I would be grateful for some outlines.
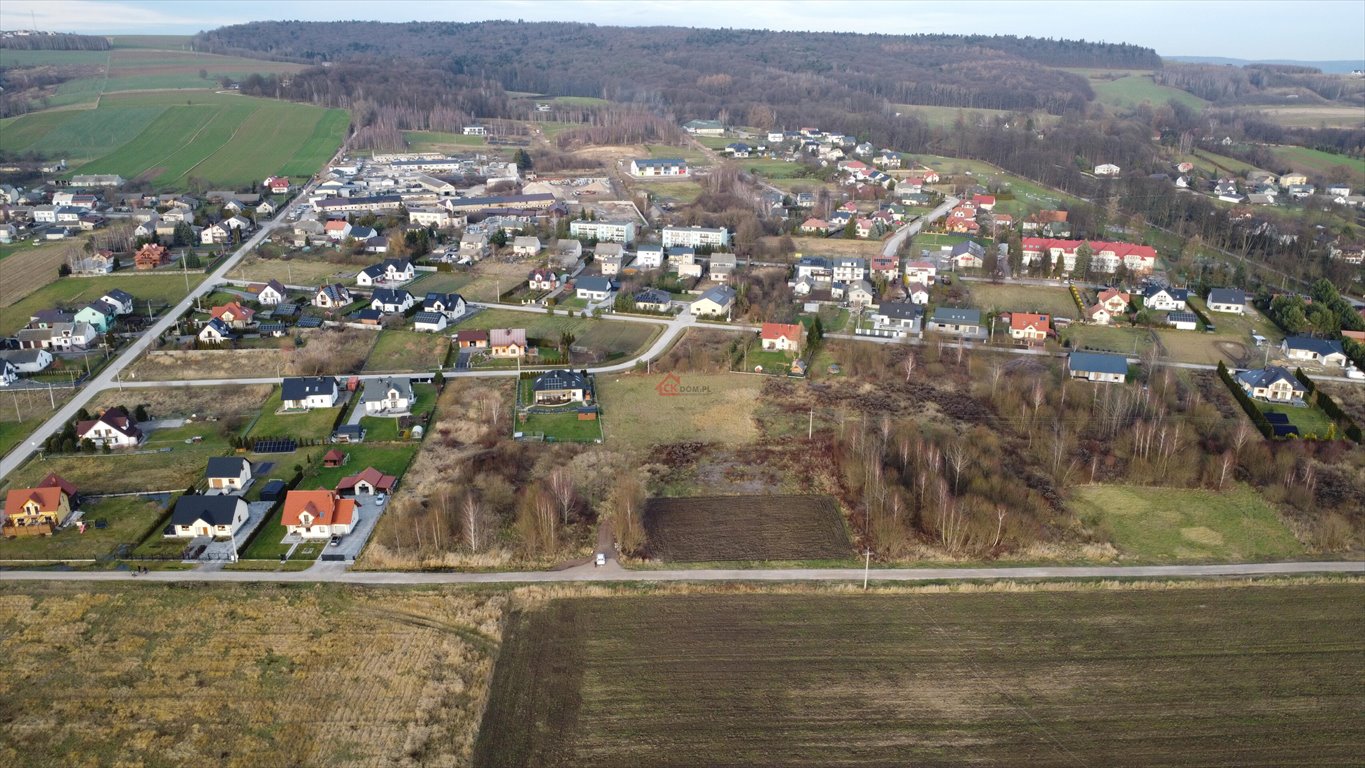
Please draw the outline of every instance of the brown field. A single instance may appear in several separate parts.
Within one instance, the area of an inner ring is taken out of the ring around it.
[[[14,767],[67,765],[376,766],[468,764],[500,638],[506,596],[449,590],[371,590],[344,587],[112,585],[0,584],[0,650],[7,662],[0,684],[5,715],[0,720],[0,763]]]
[[[271,395],[272,385],[236,385],[217,387],[173,386],[161,388],[144,388],[124,393],[107,392],[104,399],[115,400],[123,399],[132,404],[144,404],[152,419],[196,417],[200,419],[211,418],[222,420],[246,414],[254,414]],[[117,403],[107,401],[106,405],[112,405]]]
[[[1249,586],[1149,585],[1108,590],[1010,585],[984,591],[750,594],[739,592],[555,599],[510,614],[474,756],[474,766],[596,766],[983,766],[1345,765],[1357,763],[1365,742],[1365,665],[1365,612],[1360,581]]]
[[[243,260],[236,269],[232,270],[230,277],[234,279],[260,281],[275,279],[290,285],[318,285],[337,282],[348,284],[353,283],[356,275],[361,269],[373,262],[369,259],[360,260],[355,264],[342,263],[303,256],[275,259],[264,259],[257,256],[250,256]]]
[[[829,496],[722,496],[649,499],[644,517],[650,552],[654,560],[682,562],[735,561],[784,561],[849,558],[853,553],[837,503]]]
[[[1274,107],[1264,106],[1253,109],[1262,117],[1270,121],[1286,127],[1299,127],[1358,128],[1365,123],[1365,117],[1359,107],[1343,106]]]
[[[884,244],[879,240],[854,240],[837,237],[833,238],[792,237],[797,254],[810,256],[816,255],[851,256],[869,257],[881,253]]]
[[[668,374],[650,374],[616,374],[599,376],[597,382],[600,401],[610,419],[606,431],[606,442],[612,446],[643,448],[657,444],[693,441],[712,443],[744,443],[753,441],[759,434],[753,417],[764,382],[763,376],[731,373],[676,373],[680,381],[680,395],[661,395],[657,388]]]
[[[1365,387],[1358,384],[1317,381],[1320,391],[1328,395],[1349,415],[1360,425],[1365,429]]]
[[[305,345],[294,349],[276,348],[217,350],[151,350],[136,361],[125,376],[133,380],[158,381],[252,377],[274,377],[294,375],[341,375],[359,372],[380,334],[376,331],[348,328],[330,328],[305,333]],[[284,338],[283,346],[293,346]]]
[[[478,264],[473,279],[460,289],[461,294],[469,301],[484,302],[496,302],[501,292],[506,292],[520,283],[524,283],[528,272],[538,264],[538,259],[520,259],[509,261],[498,259],[488,259]]]
[[[81,245],[80,240],[67,240],[36,246],[20,244],[14,253],[0,260],[0,307],[7,307],[46,285],[58,279],[58,270],[71,254],[79,254]]]

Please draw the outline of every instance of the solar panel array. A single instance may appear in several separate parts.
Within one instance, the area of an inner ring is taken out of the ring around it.
[[[297,441],[292,438],[274,438],[258,440],[253,446],[253,450],[258,453],[289,453],[297,450]]]

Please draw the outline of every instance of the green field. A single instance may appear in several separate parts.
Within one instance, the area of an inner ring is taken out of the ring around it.
[[[187,294],[186,277],[191,288],[203,280],[203,274],[188,273],[144,274],[115,275],[90,277],[69,277],[57,279],[0,311],[0,334],[10,334],[26,325],[30,316],[38,310],[60,306],[76,308],[115,288],[122,288],[137,299],[137,312],[145,313],[148,299],[156,306],[178,302]]]
[[[990,120],[1000,117],[1007,117],[1016,113],[1009,110],[902,104],[896,104],[894,108],[903,115],[913,116],[934,127],[951,127],[956,125],[958,118],[962,117],[968,126],[974,126],[979,118]],[[1040,112],[1030,114],[1027,118],[1034,121],[1036,125],[1044,126],[1054,124],[1059,121],[1061,117]]]
[[[433,131],[404,131],[403,138],[410,150],[423,152],[436,151],[458,151],[462,148],[487,146],[485,137]]]
[[[1072,346],[1078,349],[1098,350],[1140,356],[1154,345],[1152,334],[1147,328],[1131,327],[1126,324],[1106,326],[1073,324],[1062,333],[1063,338],[1070,340]]]
[[[1314,406],[1300,407],[1284,404],[1275,404],[1258,401],[1253,401],[1263,413],[1280,413],[1286,415],[1291,423],[1298,428],[1301,437],[1315,435],[1320,438],[1325,438],[1334,428],[1334,423],[1330,417],[1318,407]],[[1335,429],[1339,436],[1341,430]]]
[[[0,540],[0,559],[92,559],[112,553],[119,544],[137,545],[152,529],[164,514],[164,503],[141,497],[118,497],[100,499],[84,503],[81,507],[88,528],[82,534],[75,525],[50,536]],[[107,528],[96,528],[95,521],[106,520]]]
[[[649,158],[681,158],[690,163],[699,163],[705,161],[706,157],[701,151],[690,145],[683,147],[671,145],[645,144],[644,148]]]
[[[559,599],[537,602],[510,614],[473,759],[473,766],[648,766],[1058,765],[1338,765],[1355,763],[1365,745],[1365,685],[1365,606],[1358,581],[1332,584],[1134,590],[1019,591],[971,594],[678,594]]]
[[[614,103],[609,100],[596,97],[572,96],[557,96],[550,100],[554,103],[570,106],[605,106]]]
[[[392,441],[401,440],[398,418],[374,416],[366,416],[361,418],[361,424],[366,432],[365,440],[369,442]],[[413,384],[413,391],[417,401],[411,409],[414,418],[434,410],[436,399],[435,386],[431,384]]]
[[[741,158],[736,161],[744,170],[761,175],[767,178],[794,178],[804,176],[807,166],[801,163],[782,160]],[[812,179],[812,183],[821,183],[816,179]]]
[[[1077,488],[1072,507],[1084,524],[1105,533],[1125,557],[1146,561],[1241,561],[1282,559],[1302,554],[1303,549],[1273,509],[1253,489],[1237,486],[1219,492],[1199,490],[1146,487],[1094,485]]]
[[[1062,287],[995,284],[973,282],[964,284],[970,287],[972,306],[987,310],[1033,312],[1049,314],[1055,317],[1077,318],[1080,314],[1068,290]]]
[[[419,447],[417,443],[391,445],[366,443],[336,447],[351,458],[341,467],[321,468],[320,456],[323,452],[319,451],[319,462],[304,478],[299,485],[299,489],[334,489],[342,478],[358,473],[371,466],[386,474],[401,477]]]
[[[68,158],[74,173],[116,173],[130,179],[143,178],[162,188],[186,188],[193,178],[209,185],[243,188],[270,175],[306,177],[316,173],[339,147],[350,119],[344,110],[329,110],[309,105],[200,91],[121,94],[102,98],[96,109],[33,113],[6,121],[0,125],[0,149],[16,152],[29,151]]]
[[[271,397],[263,404],[258,418],[246,434],[252,437],[290,437],[304,439],[323,440],[331,436],[333,424],[337,416],[337,408],[316,408],[305,412],[291,413],[275,413],[281,406],[281,394],[278,386],[272,393]]]
[[[1208,102],[1184,90],[1156,84],[1150,74],[1130,74],[1116,79],[1098,78],[1092,77],[1090,83],[1098,101],[1108,106],[1125,109],[1132,109],[1144,102],[1156,106],[1163,105],[1173,99],[1197,111],[1202,109]]]
[[[1329,153],[1303,147],[1278,146],[1269,148],[1273,155],[1286,167],[1314,176],[1328,176],[1335,172],[1341,174],[1341,178],[1348,180],[1353,189],[1365,185],[1365,159]],[[1344,169],[1336,172],[1337,168]]]
[[[512,429],[527,435],[543,435],[547,441],[570,442],[593,442],[602,439],[603,429],[600,420],[579,420],[577,412],[550,414],[529,414],[523,422],[520,416]]]
[[[632,187],[648,191],[653,197],[663,200],[674,200],[682,204],[689,204],[696,201],[703,191],[701,186],[694,181],[689,180],[671,181],[643,181],[632,179],[630,183]]]
[[[488,309],[452,327],[452,331],[475,329],[504,328],[525,328],[529,338],[540,340],[544,343],[557,344],[563,331],[568,330],[576,336],[575,347],[585,347],[601,351],[609,361],[631,356],[638,353],[659,333],[663,326],[633,322],[604,320],[580,317],[571,318],[561,311],[554,315],[508,310]]]
[[[382,330],[364,366],[365,372],[428,372],[439,368],[444,364],[450,344],[449,334],[430,333],[407,330]]]

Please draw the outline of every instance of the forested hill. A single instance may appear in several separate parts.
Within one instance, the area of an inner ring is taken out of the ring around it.
[[[112,46],[106,37],[61,33],[50,33],[44,32],[30,33],[7,32],[0,36],[0,48],[22,50],[109,50]]]
[[[470,23],[260,22],[225,27],[195,36],[196,50],[310,61],[421,59],[452,74],[489,78],[510,91],[601,97],[619,101],[667,105],[680,116],[707,116],[748,103],[784,99],[790,104],[817,100],[862,112],[877,103],[904,103],[1003,109],[1040,109],[1056,113],[1082,108],[1093,96],[1086,79],[1052,67],[1160,68],[1161,60],[1153,50],[1130,45],[998,36],[892,35],[655,27],[608,27],[569,23],[474,22]]]

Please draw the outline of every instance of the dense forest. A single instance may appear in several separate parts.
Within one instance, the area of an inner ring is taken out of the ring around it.
[[[877,111],[887,104],[905,103],[999,109],[1040,110],[1058,114],[1081,109],[1094,97],[1086,78],[1052,68],[1060,66],[1161,67],[1160,58],[1150,49],[1127,45],[995,36],[891,35],[656,27],[618,28],[568,23],[498,22],[467,23],[260,22],[226,27],[197,35],[192,44],[199,51],[253,55],[312,62],[340,62],[359,58],[419,60],[419,67],[490,79],[509,91],[596,97],[669,110],[680,120],[744,113],[757,104],[821,103],[849,111]]]
[[[0,38],[0,49],[31,50],[109,50],[111,46],[107,37],[60,33],[37,33],[25,35],[7,35]]]

